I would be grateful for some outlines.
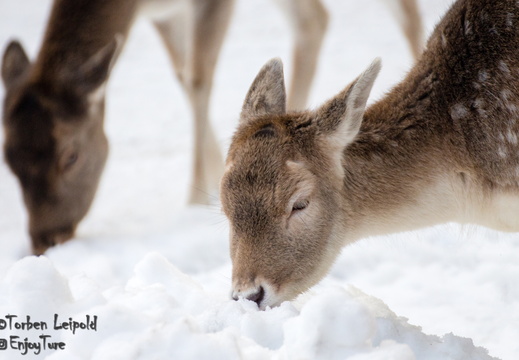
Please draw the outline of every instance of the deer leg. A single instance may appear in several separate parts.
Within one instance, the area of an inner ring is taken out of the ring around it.
[[[415,60],[419,57],[423,49],[424,43],[423,27],[421,18],[416,0],[396,0],[397,12],[396,16],[403,32],[407,39],[410,49]]]
[[[162,21],[155,24],[165,43],[179,79],[189,99],[194,120],[194,149],[192,186],[189,198],[189,204],[210,204],[210,192],[218,189],[219,182],[223,171],[223,162],[221,152],[216,138],[209,122],[209,103],[215,66],[231,16],[234,0],[193,0],[181,23],[176,23],[177,18],[167,22]]]
[[[327,26],[328,22],[328,14],[320,0],[277,0],[293,31],[294,41],[292,65],[292,72],[288,95],[287,108],[290,110],[303,110],[306,106],[317,65],[320,50]]]
[[[187,47],[186,30],[188,28],[187,9],[182,9],[182,11],[176,13],[171,17],[166,19],[162,19],[153,23],[159,34],[168,52],[169,57],[171,61],[176,75],[183,88],[185,89],[184,75],[185,75]]]

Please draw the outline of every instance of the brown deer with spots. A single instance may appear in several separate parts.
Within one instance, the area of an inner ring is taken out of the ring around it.
[[[273,60],[266,64],[256,77],[245,99],[239,125],[228,152],[226,169],[221,186],[222,205],[231,225],[230,248],[233,264],[232,297],[252,299],[263,309],[293,298],[319,281],[327,272],[343,246],[365,237],[411,230],[448,222],[476,224],[503,231],[519,231],[519,3],[514,0],[460,0],[455,2],[434,30],[420,59],[403,81],[380,100],[365,109],[367,99],[380,67],[378,60],[339,94],[314,111],[287,112],[281,61]]]

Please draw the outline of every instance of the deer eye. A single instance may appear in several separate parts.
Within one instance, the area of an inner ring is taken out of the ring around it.
[[[63,171],[66,171],[70,169],[77,161],[79,156],[77,151],[74,151],[66,155],[66,157],[64,158],[61,166]]]
[[[292,209],[292,213],[303,210],[309,205],[309,201],[307,200],[297,200],[293,205]]]

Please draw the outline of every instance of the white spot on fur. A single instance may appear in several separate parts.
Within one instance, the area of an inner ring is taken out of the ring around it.
[[[472,25],[470,21],[469,20],[465,20],[464,25],[464,31],[465,35],[468,35],[472,33]]]
[[[481,98],[476,98],[473,104],[477,111],[480,117],[485,117],[487,116],[485,108],[485,101]]]
[[[507,27],[510,28],[514,26],[514,15],[513,13],[509,13],[507,14],[506,23]]]
[[[509,90],[507,89],[505,89],[500,92],[501,97],[502,101],[506,103],[507,102],[508,102],[512,95],[512,92]]]
[[[498,138],[500,142],[504,143],[505,141],[505,137],[503,133],[499,133]]]
[[[466,117],[469,113],[469,111],[467,107],[462,104],[459,103],[454,105],[450,108],[450,115],[453,120],[459,120]]]
[[[507,154],[506,149],[505,149],[501,146],[499,146],[498,149],[498,153],[499,157],[504,158],[508,157],[507,156]]]
[[[478,74],[478,78],[479,82],[483,83],[487,81],[489,77],[488,72],[484,70],[480,70]]]
[[[503,72],[506,76],[510,76],[510,70],[507,64],[502,60],[501,59],[498,63],[498,67],[501,72]]]
[[[511,100],[513,97],[513,93],[509,89],[505,89],[500,92],[500,98],[506,110],[513,114],[517,113],[518,109],[517,107]],[[514,119],[509,119],[512,120]]]
[[[512,144],[517,146],[518,140],[517,134],[511,131],[511,129],[510,128],[507,132],[507,140]]]
[[[476,98],[474,101],[474,106],[477,108],[483,108],[485,104],[485,101],[481,98]]]
[[[518,112],[518,108],[517,105],[511,102],[507,102],[506,104],[506,108],[512,113],[516,113]],[[510,122],[514,122],[516,121],[512,121]],[[511,120],[513,120],[512,118]]]

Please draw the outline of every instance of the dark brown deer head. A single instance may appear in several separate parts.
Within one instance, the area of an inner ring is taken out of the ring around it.
[[[20,182],[26,207],[29,215],[29,227],[34,254],[42,254],[49,246],[69,240],[74,234],[77,225],[87,212],[93,200],[107,156],[108,146],[103,128],[104,108],[104,85],[109,73],[118,42],[114,40],[81,64],[62,64],[58,70],[32,65],[20,44],[13,40],[5,50],[2,65],[2,77],[6,91],[3,114],[5,160]]]

